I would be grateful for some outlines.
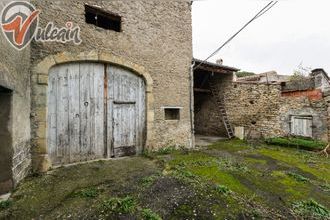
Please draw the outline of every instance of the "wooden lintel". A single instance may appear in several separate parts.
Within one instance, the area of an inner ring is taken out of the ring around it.
[[[195,93],[196,92],[205,93],[211,93],[211,90],[207,89],[194,88]]]

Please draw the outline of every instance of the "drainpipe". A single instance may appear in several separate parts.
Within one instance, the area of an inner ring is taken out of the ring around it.
[[[194,148],[195,146],[195,134],[194,117],[194,71],[195,61],[193,61],[191,66],[190,69],[190,115],[191,129],[191,133],[190,148]]]

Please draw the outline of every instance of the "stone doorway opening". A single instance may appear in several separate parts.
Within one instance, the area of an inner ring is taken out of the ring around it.
[[[12,128],[11,124],[12,100],[12,91],[4,87],[0,86],[0,195],[8,193],[12,190],[14,185],[12,171],[12,157],[13,153],[12,144]]]

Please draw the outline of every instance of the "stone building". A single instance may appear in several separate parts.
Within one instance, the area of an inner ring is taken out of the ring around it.
[[[238,77],[240,78],[234,77],[234,81],[243,82],[253,82],[266,83],[285,82],[286,82],[290,80],[290,76],[286,75],[281,75],[279,74],[275,71],[269,71],[271,72],[267,72],[244,77]]]
[[[153,150],[165,146],[176,146],[193,147],[191,95],[192,28],[191,15],[191,1],[187,0],[161,1],[139,0],[134,1],[66,0],[57,1],[45,0],[32,0],[31,2],[39,11],[39,27],[46,28],[50,21],[57,27],[69,27],[67,22],[80,27],[81,44],[77,45],[72,42],[61,43],[55,42],[32,41],[31,46],[18,52],[0,35],[0,77],[1,133],[0,194],[8,191],[31,170],[38,172],[43,172],[54,166],[90,160],[125,156],[140,153],[145,149]],[[47,36],[40,34],[39,38],[44,41]],[[2,1],[1,8],[7,3]]]
[[[30,64],[30,49],[29,47],[24,50],[19,52],[13,48],[11,46],[2,34],[0,34],[0,128],[0,195],[8,192],[28,173],[31,160],[30,153],[30,82],[30,74],[29,70]],[[0,2],[0,11],[9,1],[5,0]]]
[[[195,76],[195,130],[197,134],[217,136],[227,136],[228,132],[225,128],[226,121],[222,119],[225,117],[233,130],[236,130],[236,135],[244,137],[249,137],[251,133],[260,138],[278,137],[294,135],[307,137],[324,141],[328,141],[329,126],[328,119],[329,114],[328,109],[329,83],[328,76],[323,69],[319,69],[313,70],[310,77],[304,80],[292,81],[271,81],[263,80],[261,76],[246,79],[237,81],[233,81],[233,74],[237,69],[219,65],[213,64],[213,69],[203,67],[209,64],[207,62],[203,65],[196,65]],[[202,84],[202,91],[200,88]]]

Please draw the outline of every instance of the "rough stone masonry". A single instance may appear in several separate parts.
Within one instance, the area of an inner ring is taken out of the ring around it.
[[[0,138],[0,194],[8,191],[27,175],[31,161],[30,152],[30,98],[30,49],[29,47],[20,52],[16,51],[7,41],[2,33],[0,35],[0,123],[1,123]],[[0,12],[10,0],[4,0],[0,2]]]
[[[31,123],[33,166],[35,171],[45,171],[51,166],[48,155],[47,136],[47,98],[49,69],[54,66],[70,62],[104,62],[122,66],[133,70],[142,76],[147,82],[147,114],[146,149],[156,149],[164,146],[179,145],[187,147],[191,146],[192,141],[190,99],[190,69],[192,57],[192,41],[191,8],[190,1],[183,0],[169,1],[146,0],[126,1],[81,1],[77,0],[63,1],[38,0],[33,2],[37,8],[41,10],[40,19],[40,25],[44,27],[51,21],[58,26],[64,26],[68,20],[80,26],[82,43],[78,46],[73,44],[49,43],[41,43],[33,42],[31,50],[32,70],[31,82],[32,86]],[[107,30],[85,22],[85,5],[93,6],[120,16],[122,20],[122,30],[118,32]],[[164,107],[180,107],[180,120],[165,120]]]

